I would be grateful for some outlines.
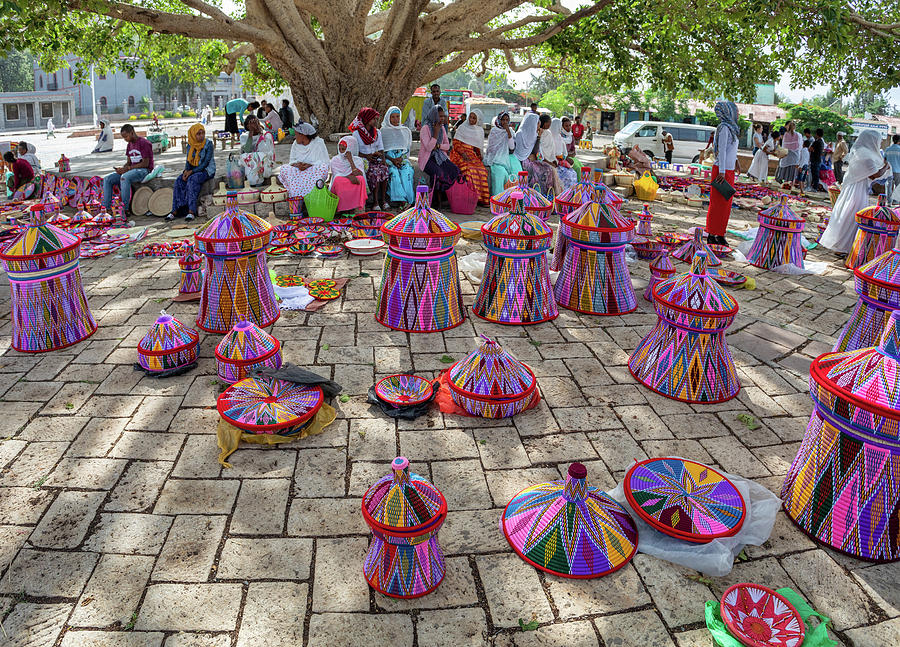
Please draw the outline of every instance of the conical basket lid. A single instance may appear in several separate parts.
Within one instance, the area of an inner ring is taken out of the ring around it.
[[[594,172],[589,167],[583,167],[581,179],[556,197],[557,201],[569,204],[583,205],[589,202],[599,202],[614,206],[618,211],[624,202],[624,198],[613,191],[601,180],[593,181]]]
[[[217,400],[217,409],[221,417],[237,428],[253,433],[273,433],[298,426],[313,417],[321,407],[324,398],[322,388],[317,385],[306,385],[269,377],[250,377],[239,381],[224,391]]]
[[[542,219],[524,210],[524,195],[517,191],[510,196],[511,208],[509,212],[503,213],[493,218],[481,227],[482,234],[512,239],[547,239],[552,237],[553,231]]]
[[[259,362],[269,357],[280,350],[280,342],[255,324],[251,322],[244,321],[236,324],[223,338],[215,348],[215,355],[219,360],[234,364],[247,364]]]
[[[536,379],[531,369],[504,350],[497,342],[482,335],[482,343],[480,347],[461,360],[455,363],[448,371],[448,386],[453,390],[464,395],[481,399],[507,399],[519,396],[534,388]]]
[[[674,273],[675,269],[669,254],[668,250],[664,250],[661,254],[650,261],[649,266],[650,269],[657,274],[669,274]]]
[[[381,229],[382,233],[390,236],[426,238],[454,238],[454,243],[461,233],[461,228],[442,214],[428,205],[428,188],[420,185],[417,189],[416,202],[412,207],[401,213],[384,224]]]
[[[886,227],[892,230],[896,230],[900,225],[900,210],[891,208],[886,205],[885,196],[880,194],[876,205],[866,207],[857,212],[856,219],[858,223]]]
[[[878,346],[843,352],[825,353],[814,360],[810,367],[810,392],[816,404],[857,431],[889,438],[895,441],[900,440],[900,312],[892,311]]]
[[[595,202],[590,202],[583,205],[570,214],[562,217],[565,222],[570,228],[606,233],[616,233],[632,231],[635,227],[635,223],[631,220],[622,216],[613,205]]]
[[[762,218],[778,220],[791,223],[805,223],[805,219],[797,215],[793,211],[788,205],[788,197],[783,194],[778,201],[767,208],[759,212],[759,216]]]
[[[198,253],[194,245],[191,244],[179,260],[179,266],[183,269],[193,269],[202,264],[204,257]]]
[[[517,185],[508,187],[503,191],[492,198],[492,202],[498,205],[508,204],[514,192],[521,192],[523,196],[522,201],[525,209],[534,211],[543,212],[549,211],[552,207],[552,203],[548,198],[538,191],[528,186],[528,173],[524,171],[518,174]]]
[[[226,210],[207,224],[196,233],[196,240],[207,243],[223,243],[247,241],[270,236],[273,227],[266,220],[254,214],[239,209],[237,205],[237,193],[229,190],[226,197]]]
[[[695,253],[690,271],[670,277],[653,288],[653,294],[656,302],[683,312],[700,315],[722,316],[735,314],[738,309],[737,301],[707,274],[706,252],[699,251]]]
[[[436,530],[447,515],[447,502],[442,493],[431,483],[419,475],[410,472],[408,459],[402,456],[394,459],[391,464],[392,473],[385,476],[374,483],[365,493],[362,500],[362,510],[365,521],[371,528],[393,535],[415,536]]]
[[[93,216],[86,210],[84,204],[80,203],[78,209],[72,216],[68,221],[73,225],[82,225],[87,222],[91,220]]]
[[[27,227],[0,253],[0,258],[7,260],[26,260],[59,253],[67,251],[80,245],[81,239],[77,236],[46,222],[51,212],[44,210],[43,205],[35,205],[31,208],[32,218]]]
[[[501,528],[513,549],[528,563],[544,571],[570,578],[595,578],[611,573],[626,565],[636,552],[638,539],[637,529],[631,517],[621,505],[599,489],[586,483],[586,467],[578,462],[569,466],[567,479],[534,485],[520,492],[509,502],[501,518]]]
[[[707,264],[710,267],[716,267],[721,266],[722,262],[706,242],[702,238],[702,227],[695,227],[691,239],[683,243],[672,252],[673,257],[683,262],[692,262],[696,252],[701,251],[706,252]]]
[[[148,355],[167,355],[196,345],[200,339],[198,333],[184,325],[180,320],[162,310],[160,315],[139,343],[138,349],[141,354]]]

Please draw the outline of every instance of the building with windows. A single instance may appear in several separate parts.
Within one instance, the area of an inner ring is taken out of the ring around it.
[[[46,91],[0,93],[0,129],[7,130],[15,130],[33,128],[43,128],[46,124],[48,119],[52,119],[56,126],[64,126],[68,120],[73,118],[75,111],[75,94],[70,90],[62,90]]]
[[[98,115],[112,112],[130,114],[138,110],[142,97],[152,97],[152,83],[141,69],[133,74],[118,71],[94,75],[94,94],[96,98]],[[75,110],[77,115],[92,115],[92,94],[89,82],[78,83],[74,76],[73,70],[78,62],[77,57],[66,57],[67,66],[53,72],[46,72],[35,64],[34,71],[35,91],[55,91],[62,90],[71,91],[75,98]]]

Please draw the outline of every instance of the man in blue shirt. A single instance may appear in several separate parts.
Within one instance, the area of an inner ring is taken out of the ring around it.
[[[891,167],[893,179],[893,187],[897,187],[900,186],[900,134],[895,134],[892,138],[892,145],[885,149],[885,158]]]

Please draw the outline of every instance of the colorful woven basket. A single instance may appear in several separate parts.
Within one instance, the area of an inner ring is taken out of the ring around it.
[[[394,214],[378,211],[371,211],[358,214],[353,217],[351,225],[351,233],[355,237],[381,238],[381,227],[387,222],[395,217]]]
[[[392,250],[409,254],[434,254],[452,249],[461,235],[461,228],[437,211],[431,208],[428,203],[428,187],[418,186],[414,206],[386,222],[380,229],[385,241]]]
[[[671,276],[675,273],[675,269],[667,250],[663,250],[660,255],[653,259],[649,265],[651,276],[644,293],[644,298],[648,301],[653,302],[652,290],[660,283]]]
[[[221,417],[234,426],[248,433],[255,434],[266,434],[293,435],[317,414],[323,402],[323,392],[321,387],[301,384],[269,377],[250,377],[241,380],[229,387],[217,398],[217,409]]]
[[[252,374],[255,370],[268,367],[275,369],[279,368],[282,362],[280,342],[251,322],[239,322],[223,338],[215,348],[215,354],[217,362],[217,374],[225,382],[234,383]]]
[[[179,260],[179,264],[181,271],[181,279],[179,289],[179,294],[184,295],[190,295],[199,294],[202,289],[202,272],[203,256],[197,253],[195,248],[192,244],[189,248]]]
[[[822,354],[810,366],[810,388],[814,409],[798,453],[789,469],[781,494],[786,513],[809,536],[842,552],[869,561],[900,561],[900,489],[897,484],[900,470],[900,313],[893,311],[878,346],[845,352]]]
[[[510,212],[512,207],[511,200],[513,193],[520,193],[524,196],[522,200],[524,210],[528,213],[537,216],[546,221],[553,209],[553,202],[537,190],[528,186],[528,174],[525,170],[518,173],[517,183],[490,199],[490,210],[493,215]]]
[[[452,400],[473,416],[489,418],[501,418],[510,417],[530,407],[539,396],[536,377],[529,367],[516,359],[496,342],[483,336],[480,347],[451,366],[447,373],[447,382]]]
[[[804,255],[802,245],[803,231],[805,227],[805,219],[796,215],[787,205],[788,197],[782,194],[779,203],[761,211],[758,216],[759,228],[747,258],[752,265],[766,269],[772,269],[781,265],[790,264],[800,268],[804,268]]]
[[[739,583],[730,587],[723,593],[720,603],[720,614],[730,633],[738,639],[741,643],[750,647],[801,647],[805,637],[805,626],[799,614],[786,598],[769,588],[761,585],[749,583]]]
[[[417,598],[435,590],[445,576],[446,568],[443,553],[436,536],[447,515],[447,502],[441,491],[424,478],[409,471],[409,461],[404,457],[396,457],[391,464],[392,474],[381,478],[364,493],[361,506],[364,520],[373,533],[366,556],[363,569],[366,580],[373,589],[385,595],[396,598]]]
[[[139,343],[137,349],[139,365],[150,374],[174,371],[189,366],[197,361],[199,340],[199,336],[197,332],[187,327],[176,318],[162,311],[160,315],[147,333]]]
[[[893,249],[861,266],[854,269],[855,288],[859,298],[853,312],[841,332],[833,350],[837,352],[855,350],[877,345],[891,312],[900,308],[900,240],[898,246]]]
[[[638,533],[633,521],[621,505],[596,487],[586,484],[587,469],[580,463],[572,463],[569,468],[566,479],[530,486],[513,497],[504,510],[500,523],[501,529],[515,552],[529,564],[537,568],[562,577],[583,579],[601,577],[622,568],[631,560],[637,550]]]
[[[46,352],[71,346],[91,336],[98,327],[91,313],[81,280],[79,264],[81,239],[47,223],[45,219],[53,213],[41,204],[30,207],[32,218],[27,227],[10,242],[0,254],[11,285],[12,315],[11,345],[17,351],[29,353]]]
[[[877,205],[864,208],[856,213],[857,230],[853,245],[845,260],[845,266],[850,269],[858,267],[891,249],[895,246],[900,230],[900,211],[886,207],[885,195],[879,195]]]
[[[626,262],[625,247],[633,238],[634,223],[620,215],[612,205],[590,202],[570,214],[561,217],[559,231],[550,269],[560,269],[554,288],[555,299],[560,306],[585,314],[608,315],[626,314],[636,309],[637,303]]]
[[[513,207],[510,213],[498,215],[480,228],[487,253],[482,281],[472,307],[474,314],[487,320],[503,324],[535,324],[551,320],[559,316],[550,281],[547,255],[553,234],[552,229],[539,217],[524,212],[521,193],[513,193],[512,198]]]
[[[731,325],[738,310],[738,302],[707,275],[706,252],[696,252],[690,272],[673,276],[656,285],[652,291],[658,322],[651,332],[640,342],[629,360],[629,370],[637,380],[652,390],[667,397],[688,403],[719,403],[737,396],[740,386],[732,357],[723,333]]]
[[[375,394],[381,401],[395,407],[403,407],[416,405],[426,401],[431,397],[435,386],[427,379],[412,374],[395,374],[379,380],[375,385]]]
[[[277,320],[280,314],[266,262],[266,248],[269,243],[272,227],[266,220],[238,208],[236,191],[227,191],[225,211],[200,230],[195,236],[197,250],[206,257],[206,261],[197,326],[205,331],[226,334],[237,322],[248,321],[267,328]]]
[[[625,475],[624,493],[633,510],[649,525],[664,534],[695,543],[707,543],[715,539],[734,535],[741,530],[746,516],[746,507],[742,495],[729,480],[714,469],[697,462],[678,458],[655,458],[635,463]]]
[[[670,256],[680,261],[692,264],[696,251],[704,251],[706,254],[708,267],[717,267],[721,265],[721,261],[712,249],[702,238],[703,231],[702,227],[694,227],[691,239],[685,242],[674,250]]]

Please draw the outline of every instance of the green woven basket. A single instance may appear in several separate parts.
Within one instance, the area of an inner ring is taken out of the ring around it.
[[[335,215],[339,199],[337,195],[326,189],[323,181],[319,180],[315,188],[304,197],[304,202],[308,215],[315,218],[321,218],[326,221],[331,221]]]

